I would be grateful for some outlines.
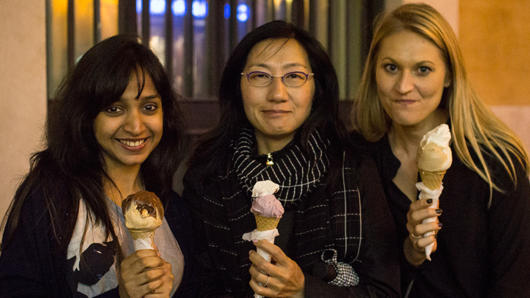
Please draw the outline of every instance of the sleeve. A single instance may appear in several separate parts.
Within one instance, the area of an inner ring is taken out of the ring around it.
[[[360,262],[353,263],[354,269],[360,277],[359,285],[352,287],[338,287],[330,285],[318,278],[306,274],[305,297],[399,297],[400,289],[399,253],[397,236],[394,223],[388,207],[375,165],[372,160],[367,158],[362,160],[358,169],[360,178],[359,185],[362,203],[361,216],[362,220],[363,236],[359,258]]]
[[[194,249],[190,256],[190,262],[194,262],[198,273],[199,297],[231,297],[225,290],[222,281],[224,276],[216,271],[214,263],[211,259],[206,241],[204,236],[206,232],[204,224],[203,216],[205,212],[203,208],[201,191],[198,185],[196,176],[193,171],[189,170],[184,177],[184,187],[182,197],[186,203],[190,211],[192,229],[195,235],[193,243]]]
[[[64,266],[56,264],[54,260],[59,260],[62,255],[58,251],[51,226],[51,221],[41,195],[32,195],[26,199],[22,207],[18,224],[12,237],[1,252],[0,261],[0,297],[42,297],[71,295],[63,272],[59,272]]]
[[[165,216],[178,243],[183,253],[185,266],[182,280],[177,291],[173,297],[196,297],[198,289],[198,267],[193,259],[193,254],[195,249],[194,244],[194,231],[192,227],[191,218],[188,206],[175,192],[173,195],[167,206]]]
[[[511,185],[511,190],[508,186],[503,188],[509,190],[504,193],[494,192],[492,203],[489,212],[489,260],[491,267],[489,281],[491,288],[486,291],[490,297],[530,297],[530,187],[528,178],[520,165],[517,163],[517,186],[514,190],[513,183],[506,177],[504,182],[499,185]]]

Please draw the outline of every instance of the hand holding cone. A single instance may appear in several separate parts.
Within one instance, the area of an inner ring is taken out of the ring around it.
[[[279,222],[284,213],[284,209],[281,203],[274,195],[279,189],[279,185],[269,180],[265,181],[258,181],[254,186],[252,191],[253,203],[252,201],[251,213],[253,213],[256,221],[257,229],[251,232],[243,234],[243,239],[251,241],[260,240],[266,240],[274,244],[274,238],[279,235],[277,228]],[[256,252],[269,262],[271,261],[271,256],[266,252],[258,248]],[[254,297],[262,297],[259,295],[255,294]]]
[[[418,168],[422,182],[416,185],[420,193],[420,199],[432,198],[433,202],[429,208],[439,209],[439,197],[443,189],[442,182],[444,176],[447,170],[452,164],[452,153],[449,145],[451,138],[451,134],[448,125],[441,124],[423,136],[418,151]],[[431,260],[430,256],[434,243],[425,248],[426,259]],[[435,217],[424,219],[423,223],[433,222],[437,219]],[[429,232],[423,236],[430,236],[434,232]]]

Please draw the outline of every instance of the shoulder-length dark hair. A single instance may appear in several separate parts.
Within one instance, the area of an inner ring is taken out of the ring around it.
[[[32,155],[30,171],[17,191],[11,206],[6,227],[6,235],[1,248],[5,247],[18,223],[21,208],[26,198],[33,192],[37,191],[42,194],[48,208],[47,212],[52,219],[52,228],[56,237],[60,234],[70,236],[75,221],[70,225],[55,220],[63,213],[77,214],[79,199],[83,199],[88,207],[94,214],[97,222],[102,222],[110,234],[114,235],[105,202],[106,198],[103,188],[103,178],[112,181],[104,171],[102,153],[94,134],[93,124],[98,113],[119,99],[129,83],[132,74],[138,77],[138,97],[144,88],[146,75],[150,76],[161,98],[163,111],[163,135],[159,144],[142,165],[140,173],[147,189],[157,193],[164,200],[171,191],[172,179],[181,159],[182,137],[181,121],[182,117],[177,104],[177,96],[173,91],[169,80],[161,63],[151,50],[140,44],[135,36],[118,35],[100,42],[87,51],[62,83],[52,104],[46,127],[46,149]],[[68,244],[69,237],[61,237],[62,241],[56,239],[63,246]]]
[[[327,54],[320,43],[306,31],[284,21],[272,21],[261,26],[248,33],[234,49],[226,64],[222,75],[219,92],[220,119],[216,126],[211,130],[200,140],[193,157],[190,161],[191,165],[204,164],[207,173],[211,173],[216,170],[222,170],[227,166],[226,161],[231,159],[227,157],[229,142],[235,138],[241,127],[251,127],[243,108],[240,85],[241,73],[246,63],[249,53],[254,46],[260,42],[269,39],[294,39],[303,47],[307,54],[315,80],[315,91],[310,115],[298,130],[297,137],[302,147],[305,148],[309,135],[316,129],[320,130],[334,141],[343,142],[346,131],[338,116],[339,95],[338,82],[335,70]]]

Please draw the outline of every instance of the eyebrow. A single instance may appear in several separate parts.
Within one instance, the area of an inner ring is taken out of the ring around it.
[[[302,67],[307,69],[309,67],[304,64],[296,62],[292,62],[294,63],[290,63],[283,65],[282,64],[282,69],[293,67]],[[261,67],[269,69],[271,68],[271,66],[267,64],[263,63],[258,63],[254,64],[248,65],[249,69],[251,67]]]
[[[137,100],[146,101],[158,98],[161,99],[161,96],[158,94],[152,94],[154,95],[149,95],[141,97],[134,98]]]
[[[436,64],[436,63],[430,60],[422,60],[414,63],[415,65],[428,63],[431,64]],[[383,57],[382,56],[381,61],[388,60],[392,61],[393,62],[397,63],[398,62],[394,59],[390,57]]]

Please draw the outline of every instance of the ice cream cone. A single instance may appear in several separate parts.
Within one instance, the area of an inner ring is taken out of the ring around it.
[[[260,215],[254,214],[255,219],[257,227],[257,230],[261,231],[265,231],[274,229],[278,226],[280,219],[281,218],[271,217],[265,217]]]
[[[429,189],[434,190],[438,189],[442,185],[442,181],[446,172],[447,171],[429,171],[421,170],[420,168],[420,173],[421,179],[424,185],[428,187]]]
[[[154,232],[162,223],[164,211],[161,201],[154,193],[146,191],[141,191],[130,195],[122,202],[122,211],[124,215],[125,225],[128,229],[132,238],[133,238],[135,250],[144,249],[156,249],[154,241]]]

